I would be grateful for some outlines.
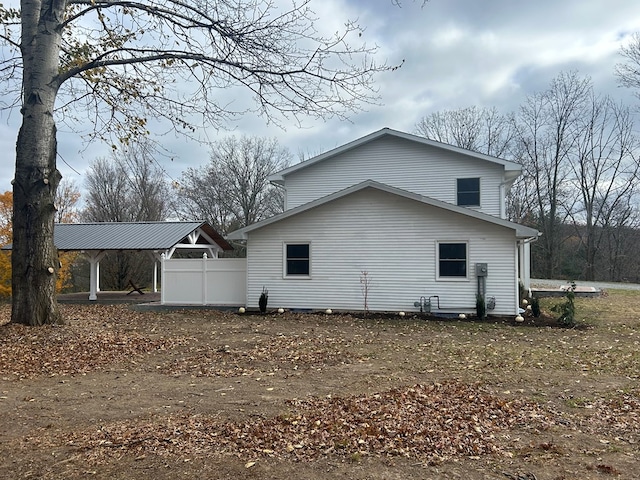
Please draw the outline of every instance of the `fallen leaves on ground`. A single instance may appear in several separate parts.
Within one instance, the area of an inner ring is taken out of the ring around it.
[[[147,332],[137,332],[136,328],[144,329],[143,315],[135,313],[123,306],[92,305],[83,307],[63,308],[67,324],[37,327],[12,324],[0,321],[0,375],[6,377],[10,376],[21,379],[43,376],[62,376],[88,372],[100,369],[107,365],[134,360],[137,356],[160,350],[170,348],[182,340],[151,337]],[[132,327],[136,322],[140,322],[136,327]]]
[[[611,435],[619,439],[624,439],[629,442],[634,444],[640,441],[640,389],[635,389],[628,391],[620,391],[608,398],[600,398],[584,407],[588,413],[583,422],[583,428],[590,432],[595,433],[602,431],[610,431]]]
[[[287,458],[302,461],[310,461],[326,455],[340,455],[355,459],[361,456],[403,456],[428,461],[437,461],[456,456],[478,456],[502,451],[497,437],[511,428],[544,428],[553,422],[538,405],[519,399],[506,399],[490,394],[477,385],[465,385],[457,381],[392,389],[381,393],[329,398],[315,398],[288,401],[288,414],[247,422],[222,422],[214,418],[198,415],[156,417],[146,421],[121,422],[102,426],[96,430],[73,435],[69,445],[86,452],[93,461],[125,453],[137,456],[148,454],[189,456],[193,455],[232,454],[248,460],[263,457]]]
[[[296,335],[281,334],[273,338],[256,340],[255,345],[244,348],[233,348],[226,345],[215,348],[210,346],[192,347],[192,354],[172,361],[159,369],[162,373],[174,375],[188,374],[198,377],[215,376],[228,377],[252,374],[263,371],[265,367],[272,370],[279,370],[285,366],[296,370],[300,367],[305,369],[314,368],[321,368],[332,365],[349,363],[361,357],[352,350],[356,341],[338,337],[316,336],[303,337]]]

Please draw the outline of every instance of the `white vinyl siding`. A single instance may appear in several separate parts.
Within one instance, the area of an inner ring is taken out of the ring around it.
[[[453,204],[457,204],[457,178],[462,171],[466,177],[481,178],[481,190],[482,205],[478,210],[491,215],[501,216],[501,184],[504,178],[504,171],[501,165],[481,160],[438,148],[419,144],[395,137],[383,137],[337,156],[320,162],[285,176],[286,200],[286,208],[290,209],[359,183],[368,179]]]
[[[270,306],[277,308],[363,310],[363,301],[360,278],[366,270],[370,282],[368,303],[371,310],[386,311],[417,311],[413,304],[423,296],[439,295],[442,309],[454,312],[474,312],[477,285],[471,270],[466,282],[449,282],[438,280],[436,264],[438,242],[453,240],[467,243],[468,267],[478,262],[488,263],[490,274],[487,278],[487,296],[496,296],[496,308],[491,314],[512,314],[517,310],[515,236],[511,230],[373,189],[364,189],[353,194],[249,233],[247,256],[248,281],[247,304],[255,307],[264,286],[268,289]],[[300,232],[313,241],[311,250],[312,278],[306,281],[293,281],[283,277],[283,244],[300,242]]]

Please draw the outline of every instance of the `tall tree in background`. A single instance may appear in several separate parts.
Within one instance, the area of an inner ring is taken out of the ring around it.
[[[130,143],[123,151],[114,151],[110,159],[99,158],[92,164],[86,176],[85,185],[87,191],[82,219],[88,222],[117,222],[164,221],[168,217],[170,190],[163,171],[153,156],[153,150],[148,141]],[[101,272],[104,286],[109,289],[125,290],[130,280],[136,283],[146,281],[146,273],[151,271],[152,261],[139,253],[123,252],[109,252],[101,262]]]
[[[103,222],[162,221],[168,217],[170,192],[163,170],[155,160],[153,147],[146,141],[131,143],[122,150],[113,151],[110,158],[100,158],[91,164],[85,183],[87,193],[82,217],[84,221]]]
[[[3,57],[1,72],[6,93],[13,93],[23,118],[17,142],[14,185],[12,322],[34,325],[62,322],[55,298],[55,278],[58,263],[53,241],[54,199],[61,176],[56,165],[56,119],[71,123],[89,118],[95,138],[125,142],[147,133],[150,118],[165,118],[181,132],[191,133],[202,123],[222,126],[229,117],[252,110],[247,105],[231,111],[229,96],[234,94],[233,87],[240,86],[252,93],[257,103],[253,110],[279,121],[275,111],[285,116],[313,115],[319,117],[348,114],[373,98],[372,75],[388,67],[374,65],[369,56],[375,51],[361,43],[363,33],[355,23],[346,23],[344,30],[330,37],[319,35],[309,0],[278,10],[273,2],[217,0],[137,0],[124,2],[108,0],[21,0],[19,9],[0,6],[0,20],[4,26],[0,38],[14,51],[14,58]],[[213,92],[225,88],[225,96],[217,100]],[[352,48],[351,39],[361,44]],[[15,83],[21,71],[21,84]]]
[[[207,220],[223,234],[269,217],[283,211],[284,199],[282,190],[271,184],[268,179],[272,174],[289,166],[292,156],[286,148],[280,146],[276,139],[245,136],[240,137],[230,136],[212,144],[209,164],[196,169],[191,168],[184,172],[178,186],[178,195],[182,199],[181,216],[185,218]]]
[[[79,190],[74,182],[63,179],[60,183],[55,195],[54,204],[56,208],[55,219],[55,223],[77,223],[80,218],[80,213],[78,209],[78,205],[81,195]]]
[[[538,254],[535,259],[541,274],[546,278],[554,278],[559,264],[559,252],[562,242],[561,226],[569,216],[576,196],[570,194],[568,181],[572,180],[571,173],[571,155],[575,150],[580,134],[579,121],[586,108],[591,90],[591,80],[578,77],[575,73],[562,73],[552,81],[549,88],[545,91],[531,95],[520,109],[516,119],[515,151],[516,158],[523,166],[527,180],[531,185],[533,211],[536,221],[536,226],[543,234],[536,245]]]
[[[621,85],[635,90],[635,95],[640,99],[640,32],[636,32],[632,37],[628,45],[623,46],[620,51],[621,54],[624,59],[624,63],[621,63],[616,66],[616,74]]]
[[[603,271],[606,275],[606,279],[617,282],[624,281],[629,281],[640,283],[640,263],[637,253],[637,247],[640,242],[640,217],[637,206],[632,204],[631,197],[627,197],[614,208],[608,208],[609,213],[607,224],[603,227],[605,239],[604,243],[603,262],[604,266]]]
[[[630,255],[630,247],[637,237],[634,231],[638,218],[638,202],[639,148],[632,115],[629,108],[615,103],[611,98],[597,95],[589,78],[583,78],[574,73],[563,73],[554,79],[546,90],[530,95],[515,115],[499,115],[496,110],[473,107],[433,113],[422,118],[416,126],[417,134],[467,149],[515,161],[523,165],[523,174],[514,184],[507,198],[507,216],[510,220],[537,227],[544,234],[532,247],[534,274],[549,278],[559,273],[586,280],[632,278],[635,262]],[[634,67],[640,67],[640,37],[635,36],[635,56],[627,49],[627,54],[635,59]],[[640,72],[630,67],[625,71],[629,75],[635,70],[640,88]]]
[[[455,110],[448,110],[436,112],[422,118],[416,125],[416,133],[430,139],[469,150],[504,159],[508,153],[513,137],[513,125],[509,116],[498,113],[497,108],[481,108],[472,106]]]
[[[625,211],[638,192],[639,157],[638,140],[634,134],[634,122],[629,108],[615,103],[610,97],[598,97],[591,90],[586,107],[577,120],[579,134],[570,159],[573,171],[573,180],[579,200],[570,214],[581,242],[583,253],[584,266],[583,279],[592,281],[596,279],[596,262],[608,232],[617,231],[629,225],[625,220],[633,217],[620,213]]]

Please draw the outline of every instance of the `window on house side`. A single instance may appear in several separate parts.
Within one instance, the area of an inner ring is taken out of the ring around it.
[[[480,206],[480,178],[459,178],[457,181],[457,205],[462,206]]]
[[[286,265],[285,276],[310,276],[310,245],[307,243],[300,243],[298,244],[286,244],[285,248],[286,254]]]
[[[467,243],[438,243],[438,278],[467,278]]]

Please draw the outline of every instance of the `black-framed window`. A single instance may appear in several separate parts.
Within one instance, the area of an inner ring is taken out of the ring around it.
[[[467,243],[463,242],[456,243],[452,242],[442,242],[438,244],[438,278],[467,278]]]
[[[457,181],[457,205],[462,206],[480,206],[480,178],[459,178]]]
[[[285,276],[310,276],[310,243],[292,243],[285,245],[286,261],[285,272]]]

